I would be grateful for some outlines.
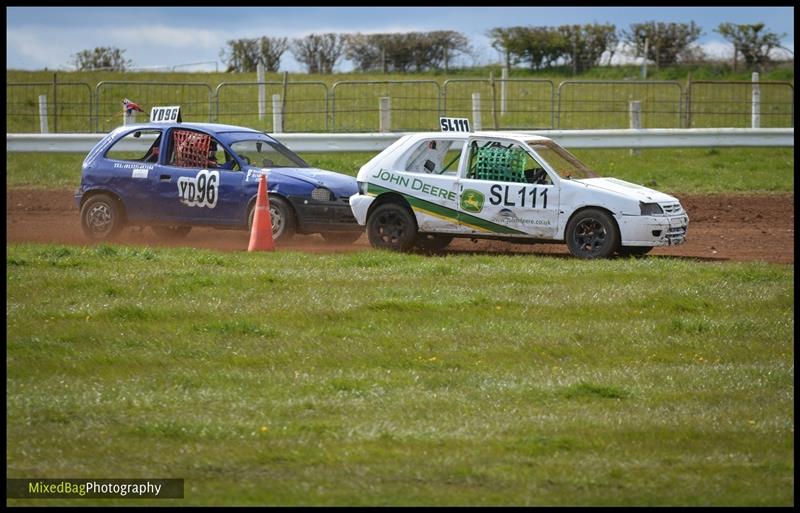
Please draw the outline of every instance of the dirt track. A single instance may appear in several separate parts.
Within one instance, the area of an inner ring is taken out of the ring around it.
[[[678,195],[690,218],[687,242],[681,246],[654,249],[651,254],[725,261],[763,261],[790,264],[794,264],[794,196],[790,193],[757,195]],[[14,189],[7,189],[7,242],[43,242],[86,245],[91,243],[81,233],[78,210],[73,201],[71,190]],[[128,228],[117,242],[125,244],[164,246],[183,246],[235,251],[246,250],[249,238],[248,232],[196,228],[181,242],[166,242],[158,240],[150,229]],[[476,252],[547,254],[569,255],[565,244],[515,244],[483,240],[475,243],[467,239],[456,239],[447,249],[447,253]],[[365,236],[352,245],[332,245],[315,236],[297,236],[289,243],[277,248],[319,252],[363,251],[371,249]]]

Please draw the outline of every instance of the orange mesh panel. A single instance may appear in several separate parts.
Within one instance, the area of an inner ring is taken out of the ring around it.
[[[210,136],[191,131],[179,130],[174,130],[174,146],[176,154],[175,165],[181,167],[186,167],[201,168],[206,167],[208,160],[208,155],[210,144]]]

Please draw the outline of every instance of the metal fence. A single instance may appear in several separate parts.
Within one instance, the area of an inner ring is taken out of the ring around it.
[[[332,86],[331,104],[332,132],[377,132],[380,128],[380,113],[379,104],[381,98],[389,98],[390,123],[392,131],[405,131],[425,129],[432,130],[438,127],[438,120],[440,109],[441,90],[438,82],[431,80],[411,80],[407,81],[339,81]]]
[[[443,91],[443,114],[452,117],[465,117],[473,120],[473,126],[485,129],[536,129],[555,128],[554,85],[551,80],[517,79],[494,80],[482,79],[451,79],[444,82]]]
[[[214,119],[214,107],[212,91],[210,86],[204,83],[194,82],[139,82],[117,81],[102,81],[95,87],[96,115],[96,132],[107,132],[123,123],[121,103],[124,98],[128,98],[140,105],[149,107],[161,105],[180,105],[183,119],[187,121],[210,122]],[[148,119],[149,111],[141,115],[143,120]]]
[[[581,81],[569,80],[561,83],[558,89],[558,128],[571,129],[630,128],[629,105],[631,101],[639,101],[641,106],[641,128],[680,128],[682,124],[682,108],[683,92],[680,83],[672,81]]]
[[[685,88],[678,81],[593,81],[565,80],[556,87],[550,80],[518,79],[447,79],[441,85],[435,80],[338,81],[330,87],[323,82],[300,81],[274,82],[223,82],[214,89],[202,82],[160,82],[102,81],[94,87],[78,82],[7,83],[7,133],[39,133],[39,95],[47,96],[47,125],[50,132],[106,132],[122,124],[122,99],[128,98],[147,109],[155,105],[181,105],[184,121],[210,121],[247,126],[270,132],[279,132],[275,119],[282,123],[282,132],[375,132],[388,122],[391,132],[438,130],[438,116],[466,117],[482,129],[613,129],[630,127],[630,101],[640,102],[641,128],[693,128],[752,127],[755,120],[763,128],[794,127],[794,90],[791,82],[746,82],[692,81]],[[388,98],[388,105],[382,117],[380,106],[382,98]],[[753,116],[754,87],[759,103]],[[139,120],[144,121],[149,113],[139,113]],[[277,108],[281,117],[274,117]]]
[[[755,87],[759,97],[758,115],[760,127],[765,128],[794,127],[793,108],[794,91],[792,84],[785,82],[760,81],[756,82],[712,81],[692,81],[687,90],[687,128],[698,127],[751,127],[753,123],[753,96]]]
[[[221,83],[216,89],[216,122],[246,126],[269,132],[314,132],[328,129],[328,89],[324,82],[286,82],[273,81],[269,82],[241,82]],[[275,127],[276,120],[283,126]]]
[[[92,132],[96,129],[93,124],[92,91],[88,84],[77,82],[37,82],[37,83],[7,84],[6,108],[7,124],[7,132],[40,132],[39,96],[46,96],[48,132]]]

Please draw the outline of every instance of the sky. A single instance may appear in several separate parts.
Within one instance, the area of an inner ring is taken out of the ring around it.
[[[731,58],[734,49],[714,30],[722,22],[747,24],[763,22],[770,31],[787,35],[782,38],[783,45],[793,52],[794,7],[587,7],[413,7],[55,7],[7,7],[7,69],[72,70],[73,55],[83,50],[111,46],[125,50],[124,57],[131,60],[134,68],[144,69],[213,70],[226,68],[219,55],[228,40],[263,36],[296,38],[312,33],[361,33],[454,30],[466,34],[475,50],[475,57],[462,57],[455,65],[482,65],[500,62],[500,55],[492,48],[486,33],[490,28],[520,25],[555,26],[565,24],[614,23],[618,30],[629,28],[630,24],[649,21],[686,23],[693,21],[704,30],[698,42],[711,56]],[[300,72],[303,68],[287,50],[281,61],[281,71]],[[353,67],[347,60],[336,66],[335,71],[349,71]]]

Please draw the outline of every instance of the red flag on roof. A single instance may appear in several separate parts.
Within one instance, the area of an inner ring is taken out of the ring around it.
[[[124,109],[127,113],[129,113],[134,110],[141,112],[145,111],[137,104],[125,98],[123,101],[123,105]]]

